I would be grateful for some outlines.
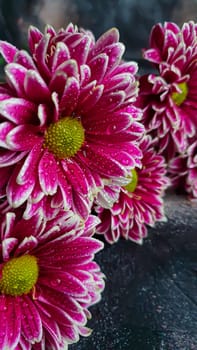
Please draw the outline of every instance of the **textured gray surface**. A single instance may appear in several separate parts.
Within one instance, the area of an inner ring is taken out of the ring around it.
[[[166,211],[169,222],[157,225],[154,229],[149,229],[149,236],[142,247],[123,240],[112,246],[107,245],[104,251],[99,254],[98,260],[106,276],[106,288],[101,302],[90,309],[93,316],[88,325],[93,328],[93,334],[88,338],[81,338],[80,342],[75,345],[70,346],[70,350],[193,350],[197,350],[197,337],[196,333],[197,323],[197,208],[193,207],[185,198],[176,196],[166,198]]]

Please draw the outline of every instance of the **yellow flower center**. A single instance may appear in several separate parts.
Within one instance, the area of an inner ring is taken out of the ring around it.
[[[123,187],[129,192],[134,192],[138,183],[138,175],[135,169],[132,169],[130,179],[132,180],[125,186]]]
[[[186,83],[184,82],[179,84],[178,85],[178,86],[181,92],[173,92],[171,95],[171,97],[175,104],[179,106],[184,102],[187,97],[188,93],[188,87]]]
[[[2,277],[0,280],[0,293],[15,296],[20,296],[29,292],[33,288],[36,283],[38,278],[39,270],[37,260],[34,256],[28,254],[23,256],[14,258],[4,264],[2,271]]]
[[[64,117],[57,122],[50,125],[45,133],[43,146],[51,152],[60,159],[69,158],[75,155],[81,147],[84,141],[85,137],[85,133],[83,127],[81,123],[78,119],[70,117]]]

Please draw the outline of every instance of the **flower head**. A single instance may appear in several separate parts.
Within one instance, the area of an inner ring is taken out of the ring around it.
[[[2,195],[6,192],[9,203],[14,208],[27,202],[27,210],[24,215],[29,218],[42,207],[45,215],[53,209],[59,208],[72,209],[85,219],[90,211],[92,201],[98,190],[103,187],[103,179],[123,179],[128,173],[130,168],[136,166],[140,161],[139,148],[136,153],[133,147],[143,132],[143,125],[137,121],[142,113],[133,105],[138,93],[137,83],[135,77],[138,65],[134,62],[123,62],[122,57],[124,50],[123,44],[119,42],[119,32],[115,29],[111,29],[96,41],[89,31],[80,30],[70,24],[67,28],[56,33],[52,27],[48,26],[44,34],[32,26],[29,31],[29,44],[30,54],[23,50],[19,50],[6,42],[0,42],[0,51],[7,62],[5,69],[6,83],[0,87],[0,140],[1,146],[0,165],[2,174],[0,182],[0,188]]]
[[[48,221],[44,220],[38,215],[26,220],[22,219],[21,210],[14,212],[9,212],[1,216],[0,223],[1,236],[0,253],[0,317],[1,321],[0,340],[0,348],[12,350],[19,349],[47,349],[62,350],[67,348],[67,344],[78,341],[79,335],[89,335],[91,330],[85,326],[90,313],[87,307],[100,300],[100,294],[104,287],[103,276],[98,265],[93,260],[95,253],[102,249],[103,244],[91,237],[99,220],[94,216],[90,216],[83,225],[78,217],[71,212],[60,212],[55,219]]]
[[[179,154],[172,158],[169,164],[168,170],[171,181],[174,188],[179,192],[186,192],[192,201],[197,201],[197,142],[196,138],[194,138],[184,154]]]
[[[132,240],[138,243],[142,243],[143,238],[147,236],[147,225],[153,226],[156,221],[164,220],[163,200],[162,198],[165,188],[167,187],[168,181],[165,175],[166,170],[165,167],[164,158],[156,153],[153,148],[151,139],[148,135],[140,142],[140,146],[143,156],[141,169],[135,168],[131,171],[129,183],[121,188],[118,201],[109,209],[105,209],[102,207],[97,205],[95,208],[101,221],[97,228],[97,232],[104,235],[106,239],[109,243],[114,243],[121,237]]]
[[[143,108],[144,112],[144,121],[146,128],[150,133],[154,139],[157,146],[157,150],[165,156],[167,160],[173,157],[176,152],[184,152],[188,146],[190,138],[196,133],[197,117],[197,91],[196,87],[197,67],[197,25],[192,22],[185,23],[181,29],[175,24],[167,21],[163,26],[157,23],[153,28],[150,37],[150,48],[144,51],[144,58],[151,62],[154,66],[155,72],[144,75],[140,78],[140,96],[137,105]]]

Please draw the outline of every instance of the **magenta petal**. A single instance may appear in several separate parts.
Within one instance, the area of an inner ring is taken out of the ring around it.
[[[86,63],[87,58],[89,51],[89,50],[91,43],[91,39],[89,35],[82,35],[80,39],[75,42],[75,44],[71,45],[70,44],[69,50],[70,48],[71,57],[77,60],[79,66],[85,63]]]
[[[3,258],[6,262],[9,258],[10,256],[10,254],[17,244],[18,243],[18,239],[14,237],[9,237],[11,238],[5,238],[2,243],[3,257]]]
[[[119,32],[116,28],[112,28],[106,32],[99,38],[90,52],[90,58],[91,58],[102,52],[105,47],[117,42],[118,42],[119,38]]]
[[[5,41],[0,41],[0,54],[3,56],[7,63],[10,63],[14,61],[14,57],[18,50],[16,47]]]
[[[71,206],[72,191],[71,187],[66,179],[66,178],[63,172],[59,168],[58,171],[58,180],[59,186],[62,196],[64,209],[68,210]]]
[[[53,74],[56,69],[58,69],[59,65],[60,65],[69,59],[70,59],[70,54],[67,46],[62,42],[58,42],[56,48],[55,53],[53,59],[52,66],[52,70]]]
[[[105,54],[101,54],[95,57],[89,62],[89,66],[91,70],[91,78],[92,80],[96,80],[99,83],[103,78],[106,72],[108,64],[108,56]]]
[[[40,138],[36,133],[38,134],[38,128],[33,125],[28,124],[27,126],[25,125],[21,125],[14,128],[9,132],[6,138],[7,145],[12,149],[16,151],[30,151],[35,145],[36,144],[40,143]]]
[[[83,194],[87,194],[88,192],[87,184],[85,176],[81,168],[77,164],[77,162],[73,161],[62,161],[62,166],[64,169],[66,173],[67,178],[69,181],[69,182],[75,190],[75,191]]]
[[[47,81],[49,79],[51,74],[47,63],[47,52],[50,39],[50,35],[48,34],[47,33],[44,37],[43,34],[41,39],[35,46],[33,54],[34,60],[35,60],[41,74],[44,78],[45,77]]]
[[[113,111],[116,109],[118,109],[119,105],[124,102],[126,96],[124,91],[120,91],[116,92],[112,92],[103,96],[102,99],[100,99],[96,106],[92,109],[92,115],[94,112],[94,110],[101,110]]]
[[[75,191],[73,191],[73,195],[72,197],[73,201],[72,206],[73,211],[75,212],[81,217],[85,220],[88,216],[90,212],[90,208],[91,210],[88,200],[88,198],[84,198],[84,197],[85,196],[81,195]]]
[[[27,95],[31,102],[32,101],[38,103],[40,103],[49,102],[50,96],[50,92],[45,82],[42,78],[37,71],[32,70],[28,70],[28,71],[25,78],[24,84],[24,88]]]
[[[31,237],[25,237],[24,240],[20,243],[15,251],[15,254],[18,255],[26,254],[28,252],[32,252],[30,251],[38,245],[38,241],[37,240],[34,236],[29,236]]]
[[[85,151],[87,155],[86,162],[86,164],[100,174],[101,174],[108,177],[115,176],[115,177],[120,176],[120,177],[125,175],[125,171],[117,162],[110,158],[106,155],[102,154],[97,147],[96,147],[94,151],[86,146]]]
[[[17,124],[25,123],[29,122],[33,120],[33,116],[36,111],[36,109],[35,105],[28,101],[24,99],[20,98],[13,98],[15,97],[8,99],[0,102],[0,114],[4,117],[13,122]]]
[[[23,204],[28,198],[33,190],[35,178],[34,180],[31,179],[23,185],[18,185],[16,181],[19,171],[19,166],[16,166],[16,167],[13,173],[10,178],[7,188],[7,195],[8,201],[12,207],[16,208]]]
[[[43,35],[39,30],[39,29],[33,26],[31,26],[29,27],[28,36],[28,40],[30,49],[32,52],[33,53],[35,49],[35,48],[40,40],[42,39]]]
[[[40,153],[41,146],[40,144],[36,144],[28,154],[21,167],[18,173],[16,181],[18,185],[19,184],[22,185],[30,181],[30,179],[35,182],[36,181],[35,174],[35,169],[36,169]]]
[[[25,74],[26,76],[27,69],[20,65],[16,63],[10,63],[5,67],[5,71],[9,84],[14,88],[17,93],[18,97],[25,97],[24,86]]]
[[[52,77],[51,81],[50,82],[49,87],[50,91],[54,91],[57,92],[60,97],[62,96],[66,83],[68,77],[67,74],[61,71],[56,71]]]
[[[34,304],[28,296],[23,295],[21,299],[21,308],[23,317],[22,318],[22,329],[23,335],[28,341],[32,343],[41,341],[43,328],[42,330],[42,323],[40,315],[37,309]]]
[[[76,79],[72,77],[71,77],[67,79],[62,96],[60,101],[60,105],[59,107],[61,112],[67,115],[71,115],[74,110],[76,106],[78,101],[79,91],[80,90],[79,81]]]
[[[92,89],[89,93],[87,93],[85,98],[80,102],[78,107],[76,108],[80,111],[78,112],[86,113],[92,109],[95,105],[101,98],[103,94],[104,86],[102,85],[98,85],[95,87],[94,85]],[[92,114],[93,116],[93,112],[91,110]]]
[[[10,150],[2,150],[0,153],[1,166],[5,167],[9,166],[14,165],[22,159],[23,159],[27,152],[14,152]]]
[[[50,287],[57,291],[60,291],[67,294],[75,297],[79,297],[83,296],[87,294],[87,291],[84,285],[76,278],[69,273],[65,271],[63,272],[54,270],[56,271],[51,270],[50,273]],[[43,272],[41,276],[40,274],[39,280],[39,284],[46,285],[48,286],[49,281],[47,276],[45,277]]]
[[[21,50],[17,52],[14,59],[15,63],[17,63],[23,66],[28,69],[35,69],[36,67],[33,61],[33,60],[29,54],[29,53],[24,50]]]
[[[58,71],[67,74],[68,77],[73,77],[77,79],[78,79],[78,75],[79,71],[78,66],[76,61],[72,59],[68,60],[59,66]]]
[[[0,316],[2,324],[1,323],[0,332],[0,349],[5,349],[7,341],[7,313],[6,296],[1,294],[0,297]],[[19,331],[20,333],[20,330]]]
[[[46,195],[52,195],[56,193],[57,189],[57,165],[54,157],[52,153],[51,153],[47,151],[43,152],[42,158],[40,160],[38,167],[39,180],[41,188]]]
[[[4,349],[15,350],[20,338],[21,334],[21,312],[19,303],[17,297],[15,298],[8,296],[1,295],[0,300],[0,316],[2,324],[1,323],[0,332],[0,347],[2,350]]]
[[[0,124],[0,147],[7,148],[6,139],[8,133],[12,130],[13,126],[13,124],[9,122],[4,122]]]

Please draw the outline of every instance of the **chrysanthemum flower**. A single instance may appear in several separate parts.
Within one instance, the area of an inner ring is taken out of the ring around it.
[[[54,208],[63,207],[67,209],[71,208],[85,219],[88,215],[92,198],[103,185],[102,178],[122,179],[127,174],[130,168],[139,164],[140,152],[135,142],[143,132],[143,127],[138,121],[139,110],[133,106],[138,90],[135,75],[137,71],[137,64],[133,62],[123,62],[124,45],[120,43],[118,30],[112,29],[105,33],[95,42],[93,35],[88,31],[79,30],[70,24],[66,29],[56,33],[52,27],[48,26],[44,34],[32,26],[29,31],[29,44],[30,54],[23,50],[19,50],[7,42],[0,42],[0,51],[7,63],[5,70],[6,83],[0,87],[0,142],[1,146],[0,163],[0,187],[3,194],[6,190],[8,201],[12,207],[18,207],[28,200],[28,207],[26,215],[30,217],[39,208],[44,207],[47,216],[47,207]]]
[[[151,62],[157,72],[144,75],[140,78],[140,96],[137,104],[144,109],[144,121],[146,128],[151,134],[154,139],[157,146],[157,150],[165,156],[167,160],[173,157],[176,151],[180,152],[184,152],[188,146],[188,138],[192,137],[196,131],[197,127],[197,25],[192,22],[185,23],[181,29],[175,24],[167,21],[163,26],[157,23],[153,28],[150,37],[150,48],[144,51],[144,58]]]
[[[170,176],[173,187],[180,192],[184,192],[188,193],[189,197],[192,201],[197,201],[197,142],[196,138],[195,138],[184,154],[180,154],[173,158],[169,163],[168,171]]]
[[[113,205],[111,209],[105,209],[100,206],[96,206],[95,209],[101,221],[97,228],[97,233],[103,234],[109,243],[115,243],[121,236],[125,238],[141,244],[144,238],[147,234],[147,225],[153,226],[156,221],[165,220],[162,196],[167,185],[168,181],[165,175],[166,170],[165,167],[164,158],[160,155],[156,154],[152,146],[152,142],[151,138],[147,136],[141,141],[140,145],[143,156],[141,169],[134,168],[131,172],[131,181],[125,186],[121,188],[118,201]]]
[[[78,217],[71,212],[61,213],[53,220],[47,222],[42,220],[39,215],[27,220],[20,218],[20,209],[15,213],[9,212],[1,217],[0,227],[1,233],[0,256],[0,318],[1,322],[0,333],[0,348],[12,350],[36,350],[47,349],[54,350],[67,349],[67,344],[78,341],[80,335],[88,336],[91,330],[85,326],[90,313],[87,307],[100,300],[100,294],[104,287],[103,276],[98,265],[93,260],[94,254],[104,247],[101,242],[91,237],[99,218],[90,215],[83,226]]]

